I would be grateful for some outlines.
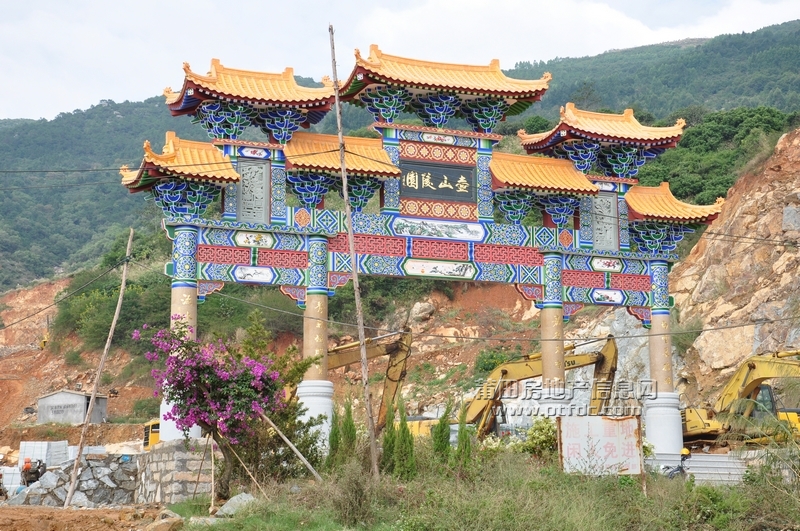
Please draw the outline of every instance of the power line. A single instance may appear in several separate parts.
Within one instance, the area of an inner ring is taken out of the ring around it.
[[[620,339],[647,338],[665,336],[680,336],[688,334],[699,334],[710,331],[740,328],[786,321],[800,320],[800,314],[788,317],[775,319],[766,319],[744,323],[707,327],[699,329],[685,330],[679,332],[631,334],[616,337]],[[534,342],[565,341],[565,339],[551,339],[516,337],[504,337],[488,336],[468,337],[449,335],[425,333],[414,333],[414,337],[425,337],[477,341],[526,342]],[[282,314],[349,327],[356,327],[356,324],[308,316],[302,314],[265,305],[218,292],[217,295],[246,304]],[[580,343],[575,346],[581,346],[606,339],[605,335],[595,337],[577,338],[569,339]],[[367,329],[378,332],[399,333],[402,331],[386,328],[366,326]],[[152,272],[160,272],[137,262],[132,263]]]
[[[3,325],[0,330],[3,330],[22,322],[56,305],[79,292],[88,286],[106,275],[115,269],[121,264],[131,259],[131,256],[127,256],[107,270],[78,288],[67,294],[61,298],[55,301],[51,304],[42,308],[41,309],[7,325]]]

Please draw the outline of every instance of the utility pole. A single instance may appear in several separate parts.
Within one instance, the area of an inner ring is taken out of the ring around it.
[[[345,159],[345,147],[342,128],[342,115],[335,55],[334,36],[333,26],[329,25],[333,81],[335,100],[343,192],[348,234],[348,242],[354,290],[360,348],[362,380],[364,393],[364,401],[367,417],[372,472],[375,477],[379,477],[377,446],[374,421],[369,390],[369,379],[363,316],[358,275],[358,269],[355,249],[351,207],[349,197],[347,174]]]
[[[65,499],[64,508],[69,507],[74,494],[77,482],[77,477],[82,453],[95,402],[99,384],[104,367],[110,348],[115,329],[121,310],[126,285],[128,266],[128,262],[131,255],[132,243],[134,232],[131,227],[127,245],[125,262],[123,267],[120,290],[118,301],[111,325],[109,333],[94,381],[94,384],[85,419],[83,425],[80,439],[71,476],[68,492]]]

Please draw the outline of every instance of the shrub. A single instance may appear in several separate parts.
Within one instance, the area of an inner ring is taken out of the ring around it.
[[[326,467],[330,470],[336,467],[340,452],[341,442],[341,435],[339,415],[335,406],[333,410],[331,422],[331,426],[328,438],[328,454],[326,460]]]
[[[545,457],[550,455],[557,450],[557,432],[555,423],[550,417],[538,417],[534,419],[533,424],[528,430],[526,434],[526,439],[521,446],[522,451],[526,452],[539,457]]]
[[[475,363],[475,371],[476,375],[481,374],[486,375],[502,364],[509,361],[510,357],[508,353],[502,350],[489,349],[481,351],[476,358]]]
[[[462,405],[459,416],[458,440],[454,458],[456,468],[462,471],[466,469],[470,462],[472,453],[471,439],[468,430],[466,420],[467,412],[466,407]]]
[[[433,444],[433,452],[437,459],[444,464],[448,463],[451,451],[450,440],[450,416],[454,405],[451,399],[446,406],[443,415],[439,418],[439,423],[435,425],[431,431],[431,435]]]
[[[65,353],[65,364],[72,366],[83,366],[85,363],[81,355],[81,351],[73,349]]]
[[[342,420],[341,433],[341,447],[345,452],[352,453],[356,450],[356,444],[357,432],[353,416],[352,406],[352,402],[349,398],[345,403],[344,416]]]
[[[400,426],[394,448],[394,474],[402,481],[408,481],[412,479],[416,476],[416,464],[414,454],[414,439],[408,427],[407,422],[404,404],[401,399],[398,409],[399,410]]]
[[[151,418],[158,417],[160,413],[160,406],[161,402],[159,398],[151,397],[150,398],[140,399],[135,402],[132,409],[133,415],[138,418]]]

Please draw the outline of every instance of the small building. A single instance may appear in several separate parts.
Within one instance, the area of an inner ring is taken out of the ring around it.
[[[37,424],[52,423],[58,423],[77,424],[82,423],[85,419],[91,397],[91,394],[77,391],[63,389],[38,398]],[[107,416],[107,396],[97,394],[90,423],[102,423]]]

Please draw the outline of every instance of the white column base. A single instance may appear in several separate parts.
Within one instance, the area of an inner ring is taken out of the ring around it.
[[[184,439],[184,434],[182,430],[178,429],[174,421],[164,419],[164,415],[170,411],[173,406],[164,400],[162,400],[160,407],[160,412],[159,416],[160,420],[160,428],[159,441],[166,441]],[[193,426],[189,431],[189,437],[194,438],[202,438],[202,429],[198,426]]]
[[[671,392],[658,392],[656,397],[645,402],[645,435],[648,442],[653,444],[656,454],[669,453],[678,455],[683,447],[682,430],[682,422],[679,409],[679,397],[677,393]]]
[[[571,402],[569,390],[544,388],[542,396],[538,401],[539,405],[539,416],[544,416],[553,418],[567,416],[571,415],[570,404]]]
[[[330,433],[333,410],[333,401],[334,387],[332,382],[325,380],[304,380],[298,384],[296,394],[299,401],[306,409],[306,413],[302,416],[302,421],[320,415],[325,415],[323,424],[318,428],[321,434],[321,443],[327,447],[328,437]]]

